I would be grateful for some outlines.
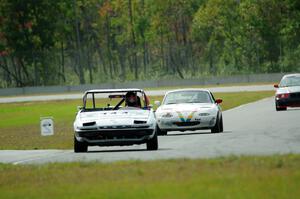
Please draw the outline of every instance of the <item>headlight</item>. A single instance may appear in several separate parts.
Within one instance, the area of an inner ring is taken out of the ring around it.
[[[207,113],[199,113],[199,116],[209,116],[211,114]]]

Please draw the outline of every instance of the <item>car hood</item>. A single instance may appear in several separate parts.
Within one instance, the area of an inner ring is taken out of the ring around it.
[[[295,93],[300,92],[300,86],[294,86],[290,87],[282,87],[277,89],[276,94],[289,93]]]
[[[199,111],[211,109],[216,107],[216,104],[208,103],[186,103],[184,104],[177,104],[163,105],[158,108],[157,112],[178,112],[176,111],[184,112]]]
[[[103,111],[85,112],[81,112],[77,117],[77,119],[80,123],[95,122],[99,125],[113,125],[111,124],[117,125],[132,124],[134,120],[138,120],[147,121],[149,117],[150,111],[148,110],[118,110],[116,111]]]

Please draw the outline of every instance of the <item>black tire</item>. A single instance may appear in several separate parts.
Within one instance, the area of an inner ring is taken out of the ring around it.
[[[164,135],[162,136],[167,135],[167,131],[163,130],[160,129],[158,125],[156,126],[157,134],[158,135]]]
[[[218,114],[215,126],[211,129],[211,133],[219,133],[223,131],[223,125],[222,116],[219,120],[219,116]]]
[[[223,132],[223,120],[221,116],[220,123],[220,132]]]
[[[158,150],[158,142],[157,133],[155,133],[154,137],[147,141],[146,146],[148,151],[149,150]]]
[[[276,111],[286,111],[288,109],[286,108],[280,108],[276,107]]]
[[[276,109],[276,111],[284,111],[288,109],[286,107],[282,108],[281,108],[276,104],[278,103],[275,103]]]
[[[74,138],[74,152],[76,153],[80,153],[87,152],[88,150],[88,145],[84,143],[80,142],[79,143],[75,137]]]

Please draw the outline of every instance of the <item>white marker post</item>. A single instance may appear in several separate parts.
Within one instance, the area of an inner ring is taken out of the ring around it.
[[[49,136],[54,135],[54,125],[53,118],[51,117],[41,117],[40,119],[41,135],[44,136]]]

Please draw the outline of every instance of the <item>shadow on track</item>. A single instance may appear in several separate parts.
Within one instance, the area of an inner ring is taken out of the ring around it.
[[[96,150],[86,152],[88,153],[113,153],[128,152],[144,152],[149,150],[145,149],[122,149],[124,150],[120,149],[116,149],[112,150]],[[156,151],[170,150],[172,149],[168,148],[158,148],[158,150]],[[148,151],[151,152],[156,152],[154,151]]]
[[[300,111],[300,108],[289,108],[285,111]],[[284,112],[283,110],[282,112]]]
[[[173,133],[165,135],[159,135],[160,137],[164,137],[171,136],[169,137],[173,136],[177,136],[192,135],[205,135],[207,134],[216,135],[224,133],[232,133],[232,131],[224,131],[220,133],[212,133],[209,131],[205,131],[207,132],[195,132],[183,133],[185,132],[177,133]]]

